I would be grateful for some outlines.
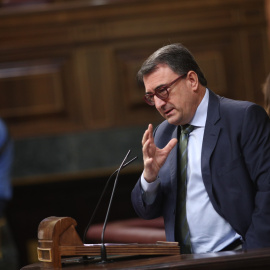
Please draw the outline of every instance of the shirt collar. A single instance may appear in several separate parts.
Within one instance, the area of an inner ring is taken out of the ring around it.
[[[189,124],[194,126],[197,127],[204,127],[206,122],[208,106],[209,98],[209,91],[206,87],[206,91],[204,96],[202,100],[197,109],[193,118]]]

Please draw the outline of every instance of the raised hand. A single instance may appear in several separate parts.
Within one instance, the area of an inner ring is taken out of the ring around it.
[[[152,124],[149,124],[148,128],[145,132],[142,139],[142,148],[144,164],[144,177],[147,182],[152,182],[156,180],[159,171],[162,166],[165,162],[170,152],[177,143],[177,139],[171,139],[166,146],[162,149],[160,149],[155,145],[153,135],[153,128]]]

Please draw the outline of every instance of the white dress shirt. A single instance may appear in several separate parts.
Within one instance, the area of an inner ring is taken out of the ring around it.
[[[188,156],[187,179],[187,200],[186,204],[187,212],[187,218],[189,226],[193,253],[202,253],[219,251],[240,237],[233,229],[228,222],[221,217],[214,209],[208,195],[203,182],[201,171],[201,156],[202,144],[206,120],[209,97],[209,92],[206,88],[206,94],[198,107],[192,120],[189,124],[193,125],[194,129],[190,134],[188,144]],[[144,199],[146,203],[151,203],[155,198],[157,188],[161,180],[159,179],[152,183],[148,183],[142,176],[141,181],[142,187],[144,191]]]

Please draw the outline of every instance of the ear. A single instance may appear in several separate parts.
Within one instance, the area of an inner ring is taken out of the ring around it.
[[[192,70],[188,72],[186,77],[186,81],[187,81],[189,88],[190,86],[192,90],[195,91],[197,90],[199,86],[199,82],[197,74],[193,71]]]

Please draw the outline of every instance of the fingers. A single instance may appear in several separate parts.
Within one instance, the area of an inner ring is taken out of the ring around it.
[[[162,149],[157,149],[156,154],[157,158],[157,162],[160,168],[162,167],[169,155],[172,150],[176,145],[178,141],[175,137],[174,139],[171,139],[166,146]]]
[[[148,160],[153,158],[155,157],[156,147],[154,142],[153,133],[153,127],[151,123],[150,125],[149,123],[148,128],[145,132],[142,141],[142,149],[144,162],[148,161]]]
[[[144,164],[144,178],[149,182],[155,181],[156,178],[160,169],[163,165],[172,149],[174,148],[177,143],[177,139],[175,138],[170,140],[166,146],[162,149],[160,149],[155,145],[154,141],[153,132],[153,128],[152,124],[149,124],[149,125],[143,136],[142,143],[142,148]]]
[[[144,159],[149,157],[150,155],[150,140],[146,140],[144,144],[143,143],[143,147],[142,150]]]
[[[149,133],[149,139],[152,139],[153,141],[153,125],[151,124],[150,123],[148,127]]]
[[[143,146],[146,142],[146,141],[150,139],[151,140],[153,140],[153,127],[151,123],[150,125],[149,123],[148,128],[145,132],[143,136],[142,143]]]
[[[171,139],[167,145],[165,146],[164,150],[169,154],[171,151],[176,145],[178,141],[176,138],[172,138],[174,139]]]
[[[144,157],[153,157],[153,153],[154,155],[156,151],[155,152],[156,147],[154,142],[153,133],[153,125],[151,124],[149,124],[148,128],[145,132],[143,136],[142,143],[143,149],[143,153]],[[157,149],[162,151],[163,155],[165,154],[166,158],[168,156],[171,151],[176,145],[178,141],[175,137],[174,139],[171,139],[166,146],[162,149]]]

